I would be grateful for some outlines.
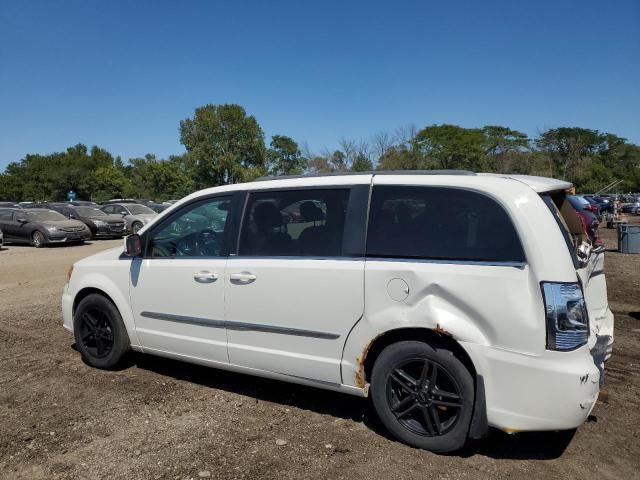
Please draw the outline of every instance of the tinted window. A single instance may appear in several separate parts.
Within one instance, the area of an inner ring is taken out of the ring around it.
[[[342,256],[343,252],[342,246],[349,189],[332,189],[314,190],[305,190],[273,191],[252,193],[249,198],[243,222],[239,254],[251,256]]]
[[[482,261],[524,261],[522,246],[510,219],[502,207],[489,197],[475,192],[460,189],[433,187],[408,187],[380,186],[373,189],[367,241],[367,256]]]
[[[13,214],[14,213],[10,210],[3,210],[5,211],[0,210],[0,221],[11,221]]]
[[[167,222],[151,232],[148,243],[147,257],[215,257],[226,256],[227,252],[225,238],[226,226],[228,222],[228,214],[231,204],[231,197],[226,196],[215,198],[189,205],[181,210]]]
[[[113,214],[114,212],[114,208],[111,206],[106,206],[102,208],[103,211],[109,214]]]

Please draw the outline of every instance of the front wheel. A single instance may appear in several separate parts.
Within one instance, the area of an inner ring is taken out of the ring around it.
[[[36,248],[40,248],[44,246],[46,241],[44,235],[39,231],[35,231],[32,235],[32,245]]]
[[[474,401],[473,378],[465,366],[449,350],[416,341],[402,341],[386,347],[377,358],[373,368],[371,386],[371,396],[376,411],[383,424],[397,439],[409,445],[440,453],[455,451],[463,447],[466,441],[471,420]]]
[[[81,300],[74,314],[74,334],[77,347],[86,363],[96,368],[109,369],[116,367],[123,360],[129,349],[129,340],[127,332],[118,310],[110,300],[99,294],[91,294]]]
[[[137,234],[139,230],[143,227],[143,224],[140,222],[134,222],[132,225],[132,232],[133,234]]]

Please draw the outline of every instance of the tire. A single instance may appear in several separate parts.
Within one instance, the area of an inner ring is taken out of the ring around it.
[[[400,441],[409,445],[439,453],[449,452],[461,449],[466,442],[472,416],[474,401],[474,384],[472,376],[465,366],[449,350],[417,341],[402,341],[388,346],[382,351],[374,364],[371,383],[371,396],[374,407],[381,421],[393,436]]]
[[[118,366],[128,353],[130,344],[127,332],[119,312],[113,303],[103,295],[97,294],[90,294],[81,301],[77,307],[74,316],[74,335],[77,349],[81,354],[83,359],[88,365],[102,369],[112,369]]]
[[[133,234],[137,234],[139,230],[143,227],[143,223],[137,221],[132,224],[132,232]]]
[[[46,241],[45,237],[41,232],[37,230],[33,232],[32,237],[32,245],[36,248],[41,248],[45,245]]]

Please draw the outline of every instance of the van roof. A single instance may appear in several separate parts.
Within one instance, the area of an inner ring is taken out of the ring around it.
[[[527,185],[535,191],[539,193],[562,190],[566,190],[572,187],[571,183],[561,180],[544,177],[527,175],[509,174],[483,173],[479,173],[463,170],[394,170],[390,171],[347,172],[331,173],[327,173],[304,175],[272,176],[260,177],[254,181],[264,181],[315,178],[322,177],[357,175],[436,175],[473,176],[490,176],[515,180]]]

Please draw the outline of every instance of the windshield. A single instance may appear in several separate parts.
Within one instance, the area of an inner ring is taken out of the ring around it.
[[[153,214],[157,214],[151,209],[143,205],[135,205],[131,204],[133,205],[127,205],[126,207],[129,211],[129,212],[134,215]]]
[[[80,216],[90,217],[101,216],[107,216],[107,214],[101,210],[97,208],[87,207],[76,207],[75,210]]]
[[[32,212],[25,212],[24,214],[26,218],[30,221],[36,222],[57,221],[61,221],[68,220],[63,215],[55,211],[47,210],[48,211]]]

